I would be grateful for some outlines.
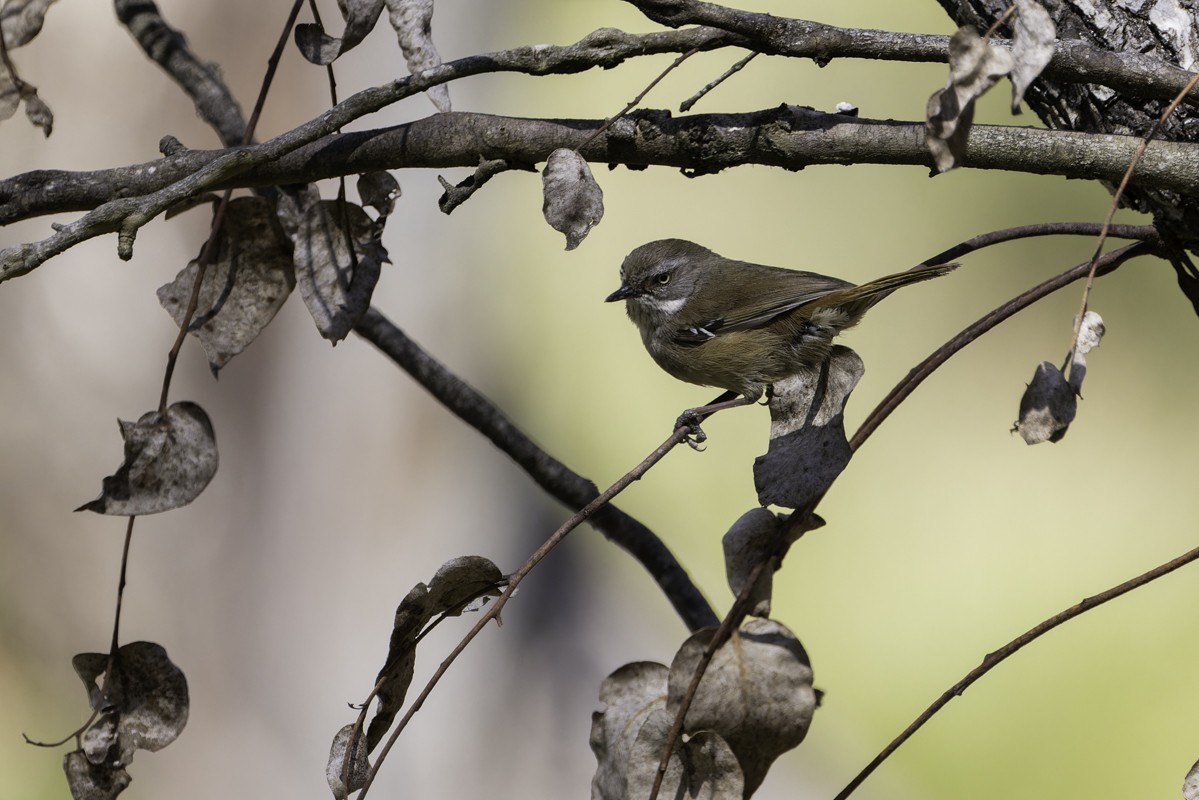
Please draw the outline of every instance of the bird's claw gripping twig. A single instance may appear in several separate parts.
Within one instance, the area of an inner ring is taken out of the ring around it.
[[[707,435],[701,428],[700,424],[706,415],[701,413],[700,409],[693,408],[685,411],[679,416],[675,424],[675,429],[684,428],[688,429],[688,433],[683,440],[694,450],[701,451],[705,448],[701,446],[707,439]]]

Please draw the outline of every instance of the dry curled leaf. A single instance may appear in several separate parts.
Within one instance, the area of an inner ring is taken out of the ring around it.
[[[1191,768],[1185,778],[1182,788],[1182,792],[1183,800],[1199,800],[1199,760]]]
[[[432,40],[431,27],[434,8],[433,0],[386,0],[390,21],[397,35],[398,42],[410,72],[414,75],[441,65],[442,60]],[[446,113],[452,111],[448,87],[442,83],[427,89],[426,94],[440,112]]]
[[[1086,355],[1100,344],[1102,338],[1106,332],[1106,328],[1101,316],[1097,312],[1087,311],[1084,315],[1080,325],[1076,345],[1071,357],[1068,375],[1069,382],[1076,395],[1081,396],[1082,384],[1087,371]]]
[[[332,742],[326,768],[326,778],[334,797],[341,800],[364,786],[370,769],[365,743],[360,739],[351,746],[355,724],[349,724],[340,729]],[[347,785],[342,781],[346,773],[347,754],[351,759]]]
[[[103,514],[131,516],[158,513],[187,505],[198,497],[214,476],[218,466],[218,455],[213,428],[206,412],[194,402],[182,401],[172,404],[162,416],[156,411],[146,413],[136,422],[118,420],[124,444],[124,461],[115,474],[104,479],[101,496],[77,508]]]
[[[297,25],[294,34],[296,45],[307,61],[322,66],[330,64],[341,55],[361,43],[374,27],[383,8],[383,0],[339,0],[338,5],[346,24],[342,37],[330,37],[319,24],[310,23]]]
[[[676,742],[661,783],[659,797],[693,800],[735,800],[745,795],[745,782],[741,767],[729,744],[717,733],[709,730],[695,733],[683,741]],[[638,728],[628,757],[626,791],[621,800],[648,797],[655,782],[661,759],[674,719],[673,714],[656,707]]]
[[[28,43],[41,31],[48,8],[57,0],[6,0],[0,10],[0,26],[6,48],[11,51]]]
[[[375,208],[380,217],[388,217],[394,209],[395,200],[401,196],[401,190],[398,182],[388,171],[374,171],[359,175],[356,186],[362,206]]]
[[[1064,375],[1053,362],[1043,361],[1038,366],[1020,401],[1019,415],[1013,430],[1018,431],[1026,443],[1030,445],[1047,441],[1056,442],[1062,438],[1076,414],[1077,400],[1076,394]]]
[[[488,559],[478,556],[466,556],[449,560],[440,567],[428,584],[418,583],[401,602],[396,612],[386,662],[377,677],[377,711],[368,725],[365,752],[372,752],[386,733],[402,705],[413,677],[417,640],[425,628],[436,615],[455,616],[471,608],[475,600],[498,594],[496,587],[502,579],[501,571]]]
[[[973,117],[974,101],[993,86],[999,79],[1011,72],[1013,61],[1011,51],[1001,46],[994,46],[980,36],[973,27],[963,26],[951,38],[949,44],[950,79],[944,88],[937,91],[929,99],[926,118],[926,144],[933,155],[938,172],[944,172],[958,165],[965,154],[966,144]]]
[[[113,800],[130,785],[132,779],[123,765],[114,757],[97,764],[92,763],[81,749],[65,754],[63,768],[73,800]]]
[[[1067,375],[1049,361],[1039,364],[1033,378],[1021,399],[1018,420],[1013,429],[1019,432],[1027,444],[1061,441],[1076,415],[1078,399],[1087,368],[1085,356],[1099,344],[1105,332],[1105,326],[1100,315],[1093,311],[1087,311],[1083,318],[1074,352],[1071,356]]]
[[[603,191],[595,180],[587,163],[576,151],[560,147],[550,154],[542,174],[543,184],[543,215],[552,228],[566,235],[568,251],[576,248],[603,216]]]
[[[37,95],[37,91],[32,87],[28,87],[29,91],[23,97],[25,105],[26,116],[30,123],[42,130],[44,136],[49,137],[52,132],[54,121],[53,113],[47,104]]]
[[[189,333],[196,336],[202,345],[214,375],[234,357],[243,351],[273,319],[295,286],[291,246],[276,217],[272,204],[260,197],[241,197],[231,201],[226,209],[216,252],[207,268]],[[172,282],[159,288],[157,294],[160,303],[178,324],[183,323],[197,273],[197,262],[192,262],[180,272]]]
[[[36,87],[21,79],[9,70],[10,58],[7,63],[0,63],[0,122],[14,115],[21,102],[25,103],[26,116],[33,125],[42,129],[45,136],[50,136],[53,126],[53,116],[49,107],[38,95]],[[30,42],[41,31],[47,9],[57,0],[6,0],[0,11],[0,31],[7,50],[11,51]]]
[[[335,343],[346,337],[368,308],[384,262],[390,261],[380,238],[381,230],[359,205],[333,200],[315,202],[303,212],[294,240],[294,264],[297,287],[322,336]]]
[[[593,713],[590,740],[590,745],[597,761],[597,768],[592,781],[592,797],[601,800],[622,800],[627,797],[627,777],[631,753],[639,731],[650,714],[665,707],[669,669],[664,665],[653,662],[634,662],[619,668],[602,681],[598,696],[603,708]]]
[[[729,744],[744,774],[745,796],[751,795],[760,785],[775,758],[798,745],[807,734],[818,700],[809,659],[800,642],[787,628],[774,620],[754,619],[747,622],[714,653],[685,718],[685,732],[713,731]],[[685,641],[670,666],[667,709],[671,715],[677,713],[698,664],[716,629],[710,628],[696,632]]]
[[[1015,0],[1017,11],[1012,44],[1012,67],[1010,78],[1012,85],[1012,113],[1019,113],[1019,106],[1028,87],[1040,74],[1052,59],[1056,37],[1056,27],[1051,17],[1038,0]]]
[[[759,507],[750,510],[741,516],[722,538],[727,580],[734,596],[739,596],[750,573],[759,563],[770,555],[780,530],[780,520],[774,513],[765,508]],[[751,596],[750,614],[761,617],[769,616],[771,604],[773,569],[767,568],[762,572]]]
[[[822,366],[775,383],[770,404],[772,422],[768,452],[754,460],[754,478],[759,500],[763,506],[776,505],[788,508],[801,508],[822,495],[846,466],[851,454],[845,434],[843,412],[846,402],[865,370],[861,360],[850,348],[838,345],[833,347],[829,359]]]
[[[477,610],[480,606],[475,604],[499,595],[500,591],[498,587],[503,580],[503,576],[498,567],[489,559],[479,556],[462,556],[446,562],[439,568],[428,584],[429,607],[432,614],[443,614],[456,617],[465,611]]]
[[[92,764],[112,763],[114,767],[128,765],[133,759],[135,750],[157,751],[172,743],[186,726],[189,713],[188,685],[183,672],[171,662],[164,648],[154,642],[138,641],[120,647],[108,674],[109,654],[87,653],[75,655],[72,664],[88,692],[89,703],[100,716],[81,737],[83,752]],[[99,682],[106,676],[108,681],[103,685]]]

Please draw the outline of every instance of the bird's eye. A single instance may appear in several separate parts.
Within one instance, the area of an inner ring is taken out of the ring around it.
[[[659,285],[667,285],[671,281],[672,275],[671,271],[661,273],[656,276],[656,280]]]

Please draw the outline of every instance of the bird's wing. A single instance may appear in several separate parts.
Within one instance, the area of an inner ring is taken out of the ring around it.
[[[854,287],[853,283],[815,273],[779,269],[778,273],[786,273],[786,281],[772,281],[774,288],[765,293],[755,291],[752,295],[738,287],[732,293],[728,307],[734,310],[713,323],[703,327],[716,335],[734,331],[754,329],[768,324],[780,315],[839,290]]]

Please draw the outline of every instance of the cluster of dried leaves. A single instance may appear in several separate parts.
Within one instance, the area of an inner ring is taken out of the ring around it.
[[[161,306],[202,345],[214,376],[258,337],[296,287],[322,336],[335,343],[346,337],[367,309],[387,255],[380,238],[401,189],[392,175],[381,172],[359,175],[357,190],[361,206],[344,199],[323,200],[315,185],[290,186],[216,204],[211,244],[157,293]],[[73,663],[87,686],[94,717],[74,735],[79,747],[65,756],[64,767],[72,794],[78,800],[114,798],[131,782],[127,770],[136,749],[157,750],[172,742],[182,730],[188,717],[187,682],[161,646],[147,641],[117,647],[115,632],[113,652],[79,654]],[[199,405],[185,401],[166,406],[144,414],[135,422],[119,421],[125,459],[114,474],[104,479],[101,496],[76,510],[132,517],[172,510],[193,502],[214,477],[219,461],[212,421]],[[31,120],[49,135],[52,118],[32,86],[18,78],[6,52],[29,42],[39,31],[51,0],[7,0],[0,11],[4,48],[0,48],[0,117],[8,118],[22,101]],[[384,2],[342,2],[347,25],[344,37],[329,37],[316,25],[298,26],[295,39],[302,53],[313,63],[326,64],[361,41],[374,25]],[[387,0],[388,12],[411,70],[428,70],[441,63],[430,41],[431,0]],[[435,614],[460,613],[461,582],[471,580],[471,598],[478,594],[478,581],[493,587],[500,581],[498,568],[471,563],[448,565],[427,589],[415,633]],[[389,674],[378,690],[386,725],[394,717],[397,675]],[[429,94],[441,110],[449,110],[448,90],[438,86]],[[404,607],[408,621],[414,615],[415,589]],[[392,649],[404,649],[402,636]]]

